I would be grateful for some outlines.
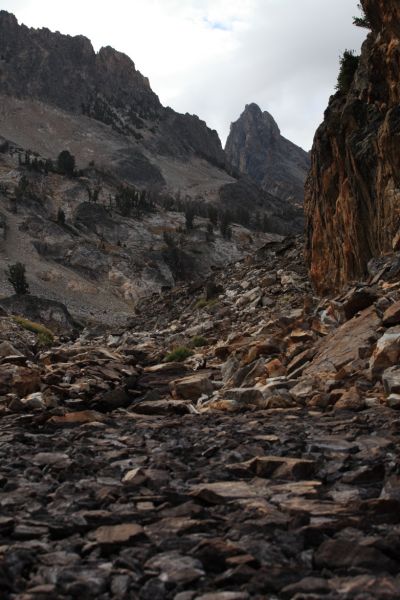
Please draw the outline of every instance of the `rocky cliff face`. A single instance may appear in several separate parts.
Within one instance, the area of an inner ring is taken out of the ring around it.
[[[264,112],[255,104],[249,104],[236,122],[231,125],[231,130],[225,148],[228,161],[241,172],[249,176],[266,191],[282,199],[293,203],[302,204],[304,199],[304,184],[310,165],[309,154],[282,136],[278,126],[274,119],[268,112]]]
[[[399,247],[400,179],[400,7],[397,0],[362,0],[372,30],[363,46],[358,68],[348,91],[339,91],[331,98],[323,123],[317,131],[312,152],[312,169],[307,183],[306,206],[308,225],[307,255],[314,284],[320,292],[339,288],[344,282],[361,277],[366,273],[369,259]]]

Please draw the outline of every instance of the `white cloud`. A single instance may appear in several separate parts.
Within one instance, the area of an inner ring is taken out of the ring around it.
[[[352,15],[357,14],[357,0],[238,0],[115,0],[111,3],[107,0],[69,0],[66,4],[49,0],[0,0],[0,8],[15,13],[20,22],[36,27],[45,27],[73,35],[82,34],[90,38],[95,48],[110,45],[128,54],[142,73],[149,77],[153,88],[163,102],[182,112],[196,113],[225,138],[231,121],[236,120],[247,102],[256,102],[274,115],[284,135],[306,148],[310,147],[313,134],[321,119],[336,80],[339,53],[346,48],[358,48],[366,33],[352,26]]]

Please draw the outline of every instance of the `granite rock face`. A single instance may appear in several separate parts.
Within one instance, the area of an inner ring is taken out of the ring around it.
[[[340,288],[344,283],[365,276],[369,259],[397,248],[399,241],[399,223],[398,216],[400,204],[399,180],[400,166],[400,113],[399,109],[400,93],[399,73],[400,67],[400,5],[394,0],[363,0],[362,4],[372,28],[363,46],[358,68],[348,92],[338,91],[330,100],[323,123],[317,131],[312,152],[312,167],[306,187],[307,250],[312,280],[320,292]]]
[[[310,165],[309,154],[281,135],[279,128],[273,117],[267,111],[263,112],[255,103],[247,105],[239,120],[232,124],[225,150],[227,155],[227,160],[239,171],[246,174],[265,190],[281,199],[296,204],[302,204],[304,199],[304,185]]]

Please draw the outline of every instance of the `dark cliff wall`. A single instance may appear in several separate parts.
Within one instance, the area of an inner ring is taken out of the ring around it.
[[[268,112],[264,112],[255,104],[249,104],[236,122],[232,124],[225,148],[228,162],[241,172],[247,175],[265,190],[283,200],[302,205],[304,198],[304,184],[310,165],[310,159],[307,152],[282,136],[278,126],[274,119]]]
[[[323,292],[339,289],[344,283],[365,276],[368,260],[397,247],[400,221],[400,4],[397,0],[362,0],[372,30],[363,46],[360,61],[351,86],[347,93],[338,92],[331,98],[323,123],[316,133],[312,153],[312,166],[306,186],[307,247],[306,251],[312,279],[318,291]]]

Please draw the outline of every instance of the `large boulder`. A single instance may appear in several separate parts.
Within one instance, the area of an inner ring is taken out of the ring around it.
[[[397,364],[400,358],[400,326],[389,328],[378,341],[370,362],[371,375],[375,377],[381,375],[384,370]]]

